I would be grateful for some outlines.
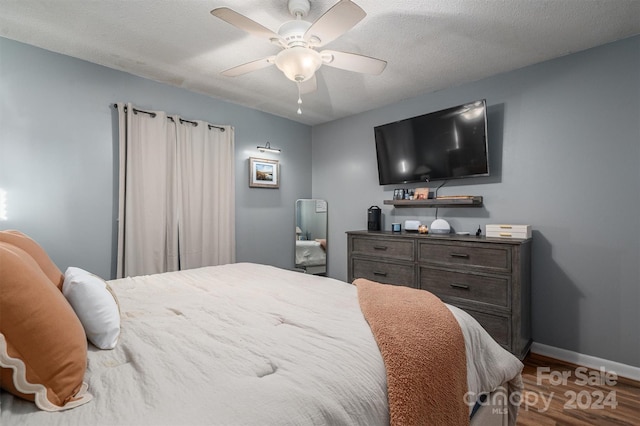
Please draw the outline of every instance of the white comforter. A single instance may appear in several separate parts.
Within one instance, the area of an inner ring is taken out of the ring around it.
[[[302,241],[296,240],[296,260],[295,262],[296,266],[320,266],[326,264],[326,253],[320,242],[304,240]]]
[[[0,396],[0,424],[9,425],[388,425],[385,367],[371,332],[359,309],[356,288],[343,282],[255,264],[229,265],[110,281],[119,299],[122,316],[122,333],[117,347],[109,352],[90,347],[88,368],[85,379],[94,398],[92,402],[71,410],[55,413],[38,411],[34,405],[3,392]],[[494,342],[486,339],[464,312],[453,309],[467,338],[470,392],[489,391],[502,383],[517,377],[522,365]],[[477,354],[488,354],[480,362]]]

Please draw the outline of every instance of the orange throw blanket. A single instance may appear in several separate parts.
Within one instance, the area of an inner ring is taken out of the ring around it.
[[[467,390],[465,345],[461,329],[453,315],[440,299],[429,292],[402,286],[385,285],[364,279],[356,279],[353,284],[357,286],[359,302],[363,313],[375,337],[386,367],[390,420],[391,426],[460,425],[469,424],[469,408],[465,403],[464,395]]]

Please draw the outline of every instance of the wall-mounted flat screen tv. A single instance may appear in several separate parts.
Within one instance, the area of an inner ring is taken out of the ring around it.
[[[486,100],[479,100],[454,107],[374,127],[379,179],[380,185],[399,184],[414,182],[423,182],[489,175]]]

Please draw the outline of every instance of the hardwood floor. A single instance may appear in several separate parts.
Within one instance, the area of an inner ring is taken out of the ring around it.
[[[524,389],[517,422],[519,426],[580,425],[640,425],[640,382],[615,377],[612,372],[596,370],[592,370],[534,354],[530,354],[524,361],[525,366],[523,372]]]

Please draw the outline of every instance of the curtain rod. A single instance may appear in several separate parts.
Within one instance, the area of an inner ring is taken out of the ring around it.
[[[133,108],[133,112],[137,114],[137,113],[141,113],[146,114],[154,118],[156,117],[156,113]],[[216,126],[208,123],[209,130],[215,128],[221,131],[221,132],[225,132],[226,129],[224,127]],[[180,118],[179,120],[181,124],[188,123],[197,126],[198,124],[197,122],[184,119]],[[167,116],[168,119],[175,122],[172,116]],[[124,112],[127,113],[127,107],[125,104],[124,108]],[[117,104],[114,104],[114,105],[117,110]]]

